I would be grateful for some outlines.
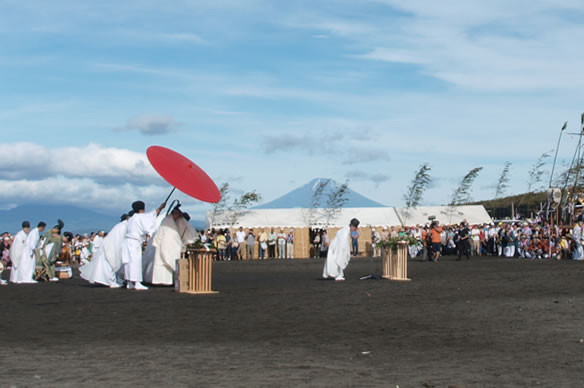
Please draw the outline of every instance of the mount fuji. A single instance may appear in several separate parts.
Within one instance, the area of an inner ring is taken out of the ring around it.
[[[298,188],[270,202],[256,206],[255,209],[274,209],[297,208],[310,208],[312,205],[312,200],[315,192],[319,185],[328,181],[322,193],[322,204],[326,204],[326,199],[330,194],[338,189],[341,185],[332,179],[322,178],[317,178]],[[348,208],[371,207],[385,207],[386,205],[376,202],[354,191],[349,188],[346,195],[347,201],[344,207]]]

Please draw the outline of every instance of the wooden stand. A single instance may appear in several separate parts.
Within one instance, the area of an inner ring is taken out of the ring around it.
[[[179,293],[200,294],[215,294],[219,292],[212,291],[212,266],[213,258],[216,254],[216,250],[188,250],[186,253],[186,259],[181,259],[178,266],[178,283],[176,289]]]
[[[59,279],[69,279],[73,277],[72,269],[69,262],[59,261],[59,259],[56,263],[55,268],[55,276]]]
[[[400,243],[396,248],[397,249],[387,248],[383,250],[383,278],[391,280],[402,281],[408,281],[412,280],[407,277],[408,268],[407,270],[408,247],[408,243]]]
[[[63,265],[58,262],[57,261],[57,265],[55,269],[55,273],[57,278],[62,279],[68,279],[72,278],[72,270],[70,266]]]

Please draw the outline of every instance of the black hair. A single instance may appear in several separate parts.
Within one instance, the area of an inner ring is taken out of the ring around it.
[[[52,228],[57,229],[58,229],[59,233],[60,233],[64,226],[64,222],[60,219],[58,219],[58,223]]]
[[[37,227],[46,227],[46,223],[42,221],[38,223]]]
[[[132,208],[136,213],[140,211],[141,210],[145,210],[145,203],[142,201],[134,201],[131,206]]]

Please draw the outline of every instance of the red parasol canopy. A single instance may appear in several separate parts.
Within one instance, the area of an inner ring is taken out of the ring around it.
[[[219,190],[211,178],[198,166],[193,162],[184,156],[174,151],[164,147],[158,146],[152,146],[147,149],[147,156],[151,164],[161,177],[174,187],[186,194],[202,201],[212,203],[217,203],[221,197]]]

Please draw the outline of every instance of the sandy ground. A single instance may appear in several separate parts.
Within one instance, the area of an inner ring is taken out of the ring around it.
[[[220,294],[205,296],[177,294],[170,288],[153,288],[146,292],[115,290],[91,286],[78,278],[54,284],[12,285],[0,288],[0,386],[51,386],[68,387],[91,386],[237,386],[241,387],[312,386],[460,387],[583,387],[584,376],[584,304],[584,263],[480,258],[459,262],[447,257],[438,263],[410,262],[410,282],[360,281],[359,276],[380,270],[380,262],[367,259],[352,260],[344,282],[318,280],[323,264],[322,260],[214,263],[214,288]]]

